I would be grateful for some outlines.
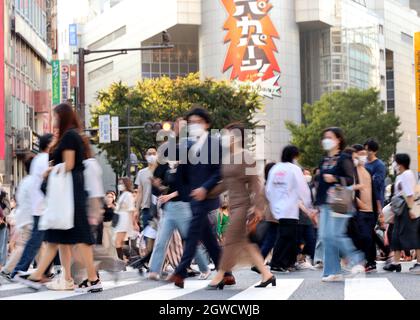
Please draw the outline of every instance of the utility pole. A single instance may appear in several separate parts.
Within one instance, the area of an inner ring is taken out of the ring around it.
[[[79,91],[79,97],[77,105],[78,112],[81,120],[84,127],[86,127],[85,118],[85,109],[86,105],[85,90],[85,65],[89,63],[95,62],[121,55],[125,55],[129,52],[135,51],[158,50],[162,50],[174,48],[174,45],[170,45],[171,37],[167,31],[162,31],[162,44],[155,46],[148,46],[136,48],[119,49],[101,50],[92,50],[81,48],[77,51],[73,53],[78,55]],[[86,56],[92,54],[102,54],[105,53],[113,53],[113,54],[103,57],[87,61],[85,59]]]
[[[128,148],[127,155],[127,172],[126,176],[129,178],[131,178],[131,140],[130,129],[129,129],[127,131],[127,150]],[[131,109],[129,105],[127,105],[127,125],[128,129],[130,126],[130,113]]]

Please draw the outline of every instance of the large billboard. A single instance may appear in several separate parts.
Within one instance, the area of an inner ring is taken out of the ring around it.
[[[280,37],[269,14],[273,6],[269,0],[222,0],[228,16],[223,28],[227,31],[224,42],[229,44],[228,50],[223,68],[224,73],[231,69],[230,79],[242,83],[248,83],[260,87],[262,94],[269,97],[276,96],[280,96],[280,89],[279,82],[281,70],[276,58],[277,48],[274,41]]]
[[[0,0],[0,160],[5,160],[5,139],[6,141],[5,132],[5,94],[4,90],[5,86],[4,79],[4,73],[5,69],[4,60],[4,0]]]
[[[420,32],[416,32],[418,33],[415,33],[415,64],[416,86],[416,102],[417,122],[417,130],[418,158],[418,172],[420,177]]]

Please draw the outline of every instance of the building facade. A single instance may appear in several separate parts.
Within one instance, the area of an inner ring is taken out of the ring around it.
[[[163,75],[175,77],[198,71],[202,76],[244,82],[252,82],[263,89],[265,109],[255,116],[260,122],[260,128],[265,131],[265,147],[258,156],[261,161],[278,161],[282,147],[290,141],[290,134],[285,127],[285,119],[299,123],[302,119],[302,104],[315,102],[325,93],[354,87],[363,88],[375,87],[379,90],[385,112],[395,112],[401,119],[401,130],[404,135],[398,147],[398,152],[407,152],[417,163],[417,147],[413,34],[420,30],[420,21],[417,2],[406,0],[272,0],[268,1],[238,0],[203,1],[199,0],[157,0],[146,10],[141,2],[134,0],[110,1],[96,0],[94,13],[84,26],[81,40],[84,47],[90,49],[104,49],[127,48],[159,43],[161,30],[168,30],[176,47],[169,52],[146,52],[117,57],[88,65],[86,71],[87,87],[86,96],[88,105],[94,106],[96,93],[116,81],[122,81],[130,85],[143,78],[156,77]]]
[[[12,192],[24,175],[23,160],[28,153],[37,152],[37,136],[51,131],[51,101],[50,94],[51,73],[50,62],[57,51],[55,34],[56,22],[56,0],[38,0],[34,1],[14,0],[6,0],[1,3],[4,11],[2,17],[4,29],[2,31],[4,56],[1,62],[4,68],[2,78],[4,91],[2,101],[3,109],[0,127],[4,128],[0,133],[4,139],[4,145],[0,147],[0,170],[3,185],[9,186]]]

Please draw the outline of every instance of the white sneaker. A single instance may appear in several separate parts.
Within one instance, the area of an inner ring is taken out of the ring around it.
[[[364,266],[360,265],[358,265],[354,266],[351,270],[351,273],[354,274],[361,274],[365,273],[365,269],[366,270]]]
[[[51,282],[47,283],[46,286],[49,290],[56,291],[70,291],[74,290],[75,286],[74,284],[74,280],[66,280],[64,277],[60,276],[59,276]]]
[[[310,269],[312,270],[314,269],[312,265],[309,262],[305,261],[306,262],[297,263],[296,267],[298,271],[299,270],[306,270]]]
[[[332,275],[325,277],[322,278],[322,282],[340,282],[344,281],[344,278],[342,274],[338,274],[336,275]]]

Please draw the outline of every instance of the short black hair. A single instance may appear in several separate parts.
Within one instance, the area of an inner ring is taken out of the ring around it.
[[[343,130],[341,128],[335,127],[331,127],[326,129],[322,132],[322,137],[328,132],[332,132],[340,142],[339,147],[340,151],[342,151],[345,149],[346,145],[346,143]]]
[[[158,148],[155,146],[150,146],[146,148],[146,152],[151,149],[155,149],[157,152]]]
[[[286,162],[292,163],[295,158],[299,156],[300,153],[298,148],[297,147],[293,145],[290,145],[285,147],[282,153],[282,157],[281,161],[284,163],[288,163]]]
[[[364,151],[365,149],[366,148],[362,145],[360,144],[356,144],[351,147],[356,151],[354,152],[357,152]]]
[[[368,151],[377,152],[379,151],[379,146],[378,141],[377,143],[374,139],[370,139],[365,142],[364,147],[367,148]]]
[[[32,162],[32,161],[34,157],[33,155],[29,155],[31,156],[27,156],[24,162],[25,170],[27,174],[30,174],[30,170]]]
[[[200,106],[195,106],[186,114],[185,119],[186,120],[188,121],[189,118],[193,116],[197,116],[203,119],[207,124],[211,124],[211,118],[207,110]]]
[[[268,163],[265,167],[264,172],[265,179],[267,182],[269,174],[271,170],[276,164],[274,163]]]
[[[395,156],[395,160],[398,165],[400,165],[404,166],[405,169],[410,169],[411,160],[409,155],[407,154],[396,154]]]
[[[39,148],[41,152],[44,152],[48,147],[52,141],[53,137],[53,135],[51,134],[46,134],[42,136],[41,136],[39,140]]]

